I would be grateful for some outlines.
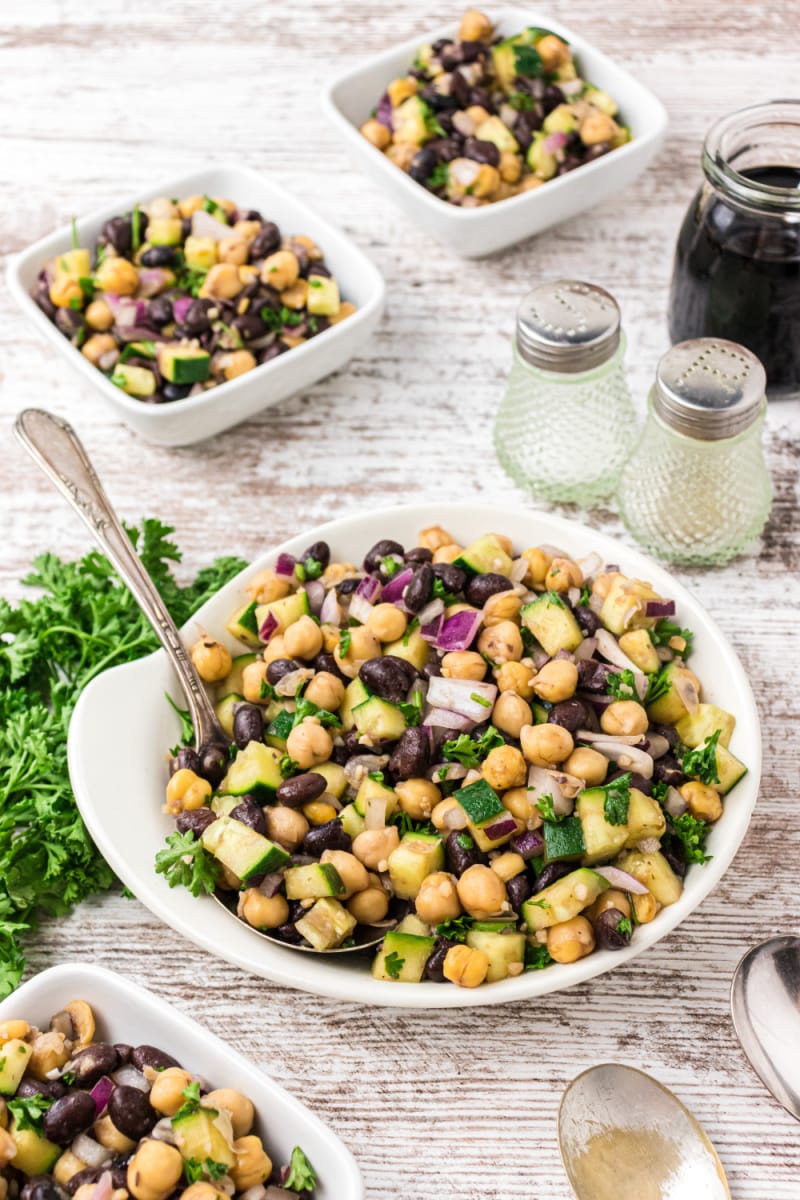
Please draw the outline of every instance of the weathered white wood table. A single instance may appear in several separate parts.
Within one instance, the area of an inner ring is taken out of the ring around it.
[[[348,371],[208,445],[172,452],[147,446],[110,418],[102,403],[31,330],[2,291],[2,427],[0,591],[14,597],[32,554],[49,548],[73,556],[87,548],[83,530],[10,437],[11,419],[23,405],[43,404],[68,417],[84,436],[124,517],[157,514],[175,524],[190,568],[223,551],[251,555],[305,526],[343,511],[410,500],[468,497],[526,503],[499,472],[490,444],[490,425],[507,370],[515,306],[530,281],[558,274],[588,278],[607,286],[622,302],[633,385],[641,402],[666,339],[664,314],[673,238],[697,177],[700,139],[712,119],[742,104],[796,93],[797,10],[795,4],[620,0],[610,11],[583,0],[541,5],[623,62],[664,99],[673,124],[661,159],[635,188],[581,219],[486,262],[464,263],[422,236],[351,168],[321,119],[318,91],[331,72],[458,14],[458,5],[339,3],[137,1],[30,0],[4,7],[0,46],[0,252],[7,256],[75,214],[207,161],[235,159],[276,177],[348,230],[373,257],[389,283],[388,312],[380,332]],[[136,902],[111,894],[42,929],[31,945],[30,970],[81,957],[121,970],[178,1004],[253,1057],[328,1120],[359,1157],[371,1200],[428,1200],[432,1197],[561,1200],[570,1194],[559,1163],[555,1119],[561,1091],[581,1067],[616,1059],[649,1069],[687,1101],[720,1149],[736,1200],[799,1200],[800,1142],[797,1125],[766,1094],[738,1051],[728,1015],[728,980],[743,949],[775,931],[798,930],[796,786],[799,772],[797,622],[800,545],[795,518],[800,415],[796,402],[771,409],[768,437],[777,500],[763,543],[724,571],[692,573],[686,580],[732,638],[754,682],[763,720],[765,765],[761,800],[749,836],[727,880],[682,928],[628,968],[543,1002],[455,1014],[367,1011],[280,989],[209,958],[159,924]],[[620,531],[611,511],[586,518],[600,529]]]

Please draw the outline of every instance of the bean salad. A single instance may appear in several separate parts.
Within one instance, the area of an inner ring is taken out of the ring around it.
[[[391,81],[360,133],[410,177],[439,198],[464,208],[484,205],[526,192],[618,148],[631,139],[630,129],[619,121],[617,104],[610,95],[582,78],[569,44],[547,29],[529,28],[510,38],[498,37],[489,16],[470,8],[463,16],[457,38],[445,38],[421,47],[406,75]]]
[[[46,1031],[21,1018],[0,1023],[0,1195],[3,1200],[165,1200],[224,1200],[245,1195],[252,1200],[312,1200],[316,1184],[315,1171],[300,1147],[295,1147],[289,1164],[276,1168],[255,1128],[259,1118],[249,1097],[225,1085],[213,1090],[165,1051],[152,1045],[113,1044],[96,1038],[95,1015],[86,1000],[73,1000],[52,1017]]]
[[[32,299],[72,344],[119,389],[146,404],[168,403],[196,395],[243,375],[316,336],[354,313],[354,305],[341,299],[338,285],[314,240],[302,234],[284,236],[276,223],[254,210],[239,207],[228,198],[193,195],[180,198],[156,197],[148,204],[106,221],[93,249],[79,246],[73,225],[73,248],[55,257],[40,273]]]
[[[248,651],[235,656],[211,634],[200,638],[190,652],[201,679],[215,690],[217,715],[231,744],[173,749],[164,809],[178,825],[155,862],[170,884],[223,895],[244,922],[284,941],[323,951],[349,945],[357,927],[387,928],[371,972],[385,982],[449,982],[466,988],[628,946],[637,929],[680,898],[687,868],[706,861],[705,839],[723,812],[723,798],[747,770],[728,748],[736,717],[702,698],[702,683],[688,665],[693,634],[675,623],[675,602],[593,554],[578,562],[553,545],[516,550],[505,535],[489,532],[466,547],[438,524],[422,531],[410,550],[387,537],[368,550],[361,565],[334,559],[323,541],[256,574],[226,629]]]

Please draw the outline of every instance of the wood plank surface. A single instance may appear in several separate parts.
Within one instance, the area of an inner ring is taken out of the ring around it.
[[[0,36],[0,253],[4,259],[68,219],[160,179],[216,161],[240,161],[279,180],[347,230],[374,259],[388,282],[388,309],[380,331],[345,371],[208,444],[171,451],[147,445],[111,416],[100,398],[45,344],[0,288],[0,593],[14,598],[32,555],[47,549],[74,556],[87,548],[84,531],[10,436],[12,418],[25,405],[46,405],[76,424],[125,518],[156,514],[176,525],[189,570],[218,553],[255,554],[308,524],[369,505],[465,498],[528,503],[501,474],[491,448],[491,423],[507,371],[516,304],[532,281],[557,275],[589,278],[609,288],[622,305],[631,380],[640,408],[667,337],[664,316],[674,235],[698,179],[701,137],[712,120],[739,105],[796,93],[797,4],[622,0],[603,11],[587,0],[559,0],[519,12],[559,18],[625,65],[664,100],[672,123],[656,165],[630,189],[587,215],[484,262],[464,262],[420,233],[350,163],[321,116],[319,89],[333,74],[406,37],[458,16],[458,8],[422,3],[256,2],[30,0],[3,6]],[[728,1014],[730,974],[743,951],[761,937],[798,929],[796,788],[800,767],[797,633],[800,551],[796,517],[800,411],[797,401],[770,407],[767,440],[776,493],[773,514],[760,545],[726,569],[680,573],[732,639],[752,679],[763,721],[765,765],[760,803],[746,842],[725,881],[690,920],[642,958],[590,984],[535,1003],[449,1013],[371,1011],[281,989],[209,958],[117,893],[85,904],[69,919],[46,924],[31,943],[30,971],[67,959],[91,960],[127,973],[210,1026],[310,1104],[358,1155],[370,1200],[564,1200],[569,1194],[556,1146],[556,1113],[563,1088],[582,1068],[615,1059],[648,1069],[688,1102],[719,1148],[736,1200],[799,1200],[800,1144],[796,1123],[769,1097],[739,1052]],[[626,539],[613,510],[572,515]]]

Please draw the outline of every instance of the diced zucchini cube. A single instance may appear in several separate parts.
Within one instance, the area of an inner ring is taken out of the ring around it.
[[[182,220],[178,217],[173,218],[155,218],[150,220],[147,227],[147,241],[154,246],[171,246],[180,244],[182,236]]]
[[[215,240],[209,237],[197,237],[190,235],[184,243],[184,255],[186,266],[190,269],[196,271],[208,271],[217,261],[217,244]]]
[[[423,881],[429,875],[442,869],[444,865],[444,852],[442,840],[438,835],[429,835],[415,833],[404,835],[398,847],[390,853],[388,860],[388,869],[395,894],[399,899],[410,900],[415,899],[419,892]]]
[[[318,951],[334,949],[342,944],[352,933],[357,923],[356,919],[337,899],[323,898],[317,901],[304,917],[295,923],[296,930]]]
[[[340,296],[337,281],[332,278],[312,274],[309,275],[308,283],[309,287],[307,299],[307,309],[310,314],[328,316],[338,314],[340,307]]]
[[[156,381],[154,373],[150,369],[130,364],[117,363],[111,376],[111,382],[129,395],[138,396],[152,396],[156,390]]]
[[[396,931],[387,933],[372,965],[372,974],[374,978],[385,981],[420,983],[422,980],[426,966],[435,945],[435,939]]]
[[[204,381],[208,378],[210,370],[210,356],[208,352],[198,347],[178,344],[161,344],[158,349],[158,361],[161,372],[167,380],[179,385],[186,385]]]
[[[289,868],[283,873],[287,900],[302,900],[344,895],[347,890],[336,868],[330,863],[315,863],[310,865]]]

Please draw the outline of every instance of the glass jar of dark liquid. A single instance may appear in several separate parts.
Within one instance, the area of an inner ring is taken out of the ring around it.
[[[768,396],[773,399],[800,395],[800,101],[788,100],[748,107],[716,122],[705,140],[702,162],[705,180],[688,209],[678,239],[670,297],[669,328],[673,343],[699,337],[716,336],[744,345],[757,355],[766,368]]]

